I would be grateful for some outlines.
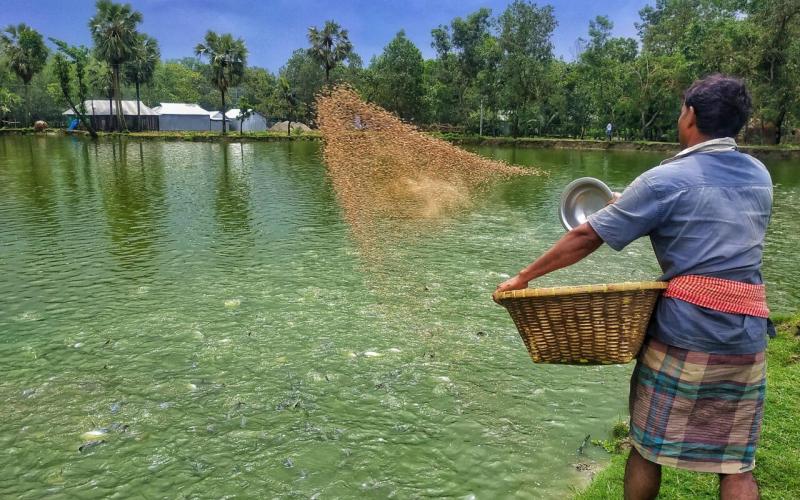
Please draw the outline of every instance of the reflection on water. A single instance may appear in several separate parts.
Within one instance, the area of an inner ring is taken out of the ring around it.
[[[386,222],[385,258],[377,265],[363,258],[342,218],[315,144],[225,144],[78,140],[73,138],[1,137],[0,144],[0,353],[5,371],[0,383],[0,449],[3,455],[0,496],[158,496],[169,490],[187,496],[272,495],[305,497],[400,496],[559,497],[585,478],[574,465],[607,459],[598,448],[576,452],[586,435],[602,439],[614,420],[625,415],[626,378],[631,367],[574,367],[532,365],[506,313],[488,299],[495,285],[562,235],[556,212],[561,188],[574,178],[592,174],[619,190],[660,157],[652,154],[498,149],[480,149],[480,153],[549,170],[550,176],[515,178],[496,184],[467,210],[436,221],[435,228],[410,238],[402,223]],[[800,232],[800,183],[789,161],[769,164],[776,183],[775,210],[764,263],[771,305],[779,313],[797,308],[800,273],[793,259]],[[638,241],[620,254],[604,248],[573,268],[543,278],[542,284],[592,283],[653,278],[659,273],[647,241]],[[88,448],[78,449],[87,441],[106,441]]]

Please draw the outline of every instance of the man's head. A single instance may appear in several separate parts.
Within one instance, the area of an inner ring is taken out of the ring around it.
[[[718,74],[714,74],[692,84],[684,93],[684,101],[678,123],[678,135],[682,147],[688,147],[712,138],[735,137],[744,125],[748,118],[751,110],[751,99],[743,81],[739,79]]]

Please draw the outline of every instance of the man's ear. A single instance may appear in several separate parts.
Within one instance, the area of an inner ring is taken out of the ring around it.
[[[689,106],[687,109],[686,120],[686,124],[687,128],[696,128],[697,124],[695,110],[693,106]]]

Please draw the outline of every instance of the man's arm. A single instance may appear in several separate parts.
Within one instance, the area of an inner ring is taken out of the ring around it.
[[[581,260],[592,253],[603,244],[603,240],[588,223],[583,223],[565,235],[545,253],[516,275],[498,286],[495,292],[514,290],[527,288],[528,282],[551,272],[571,265]]]

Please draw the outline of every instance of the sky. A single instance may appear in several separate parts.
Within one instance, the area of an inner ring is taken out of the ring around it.
[[[501,14],[511,0],[260,0],[129,0],[133,7],[144,15],[140,30],[156,38],[161,46],[162,59],[174,59],[193,55],[193,49],[209,29],[222,33],[229,32],[243,39],[249,51],[248,64],[277,72],[295,49],[308,47],[306,35],[309,26],[323,26],[325,20],[334,20],[349,31],[350,40],[366,66],[402,28],[421,51],[425,59],[436,57],[431,45],[430,30],[457,17],[465,17],[481,7],[490,7],[494,16]],[[87,25],[95,10],[93,0],[0,0],[0,27],[24,22],[48,37],[58,38],[73,44],[92,45]],[[638,11],[652,0],[550,0],[536,3],[553,5],[558,24],[553,37],[556,57],[573,60],[578,37],[587,37],[588,22],[598,15],[606,15],[613,21],[615,36],[636,36],[635,22],[639,20]]]

